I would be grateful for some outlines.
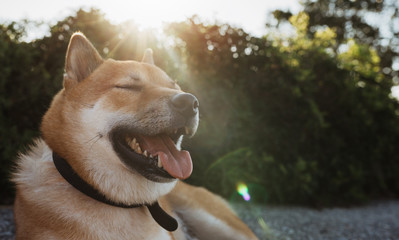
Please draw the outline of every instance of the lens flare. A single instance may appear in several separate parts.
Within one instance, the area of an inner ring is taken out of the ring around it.
[[[248,192],[248,188],[246,184],[244,183],[238,183],[237,186],[237,192],[243,197],[245,201],[249,201],[250,200],[250,196]]]

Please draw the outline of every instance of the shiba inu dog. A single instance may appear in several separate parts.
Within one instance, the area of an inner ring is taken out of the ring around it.
[[[108,239],[257,239],[250,229],[233,213],[223,199],[202,188],[191,186],[179,180],[188,178],[192,171],[192,161],[189,153],[179,148],[184,135],[193,136],[198,126],[198,101],[193,95],[186,93],[160,69],[154,65],[152,51],[146,50],[142,62],[130,61],[103,60],[83,34],[75,33],[71,38],[66,55],[64,87],[54,98],[41,124],[42,138],[38,139],[28,153],[19,157],[13,177],[17,189],[14,210],[16,225],[16,239]]]

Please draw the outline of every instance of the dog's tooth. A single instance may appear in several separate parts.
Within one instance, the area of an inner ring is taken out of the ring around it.
[[[149,157],[152,158],[153,158],[152,154],[149,154]]]
[[[132,144],[130,144],[131,149],[135,150],[135,146]]]
[[[138,154],[138,148],[139,148],[138,144],[135,144],[133,147],[133,148]]]
[[[137,151],[138,151],[138,150],[140,147],[138,143],[137,142],[134,146],[134,150]]]
[[[128,139],[126,140],[128,145],[130,146],[130,149],[131,147],[134,151],[134,144],[133,144],[131,139],[130,138],[126,138]]]
[[[137,148],[137,153],[142,154],[142,151],[139,145]]]
[[[185,132],[187,136],[189,133],[189,128],[187,127],[185,127]]]
[[[164,167],[162,165],[162,164],[161,160],[158,158],[157,166],[160,168]]]
[[[137,142],[136,138],[133,138],[132,143],[135,145]]]
[[[146,150],[145,149],[143,155],[147,157],[148,157],[148,154]]]

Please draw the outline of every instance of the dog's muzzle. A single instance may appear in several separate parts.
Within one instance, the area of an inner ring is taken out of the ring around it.
[[[159,126],[156,132],[151,132],[145,128],[141,129],[126,125],[115,126],[110,133],[110,138],[114,149],[122,161],[128,168],[137,172],[151,181],[162,182],[168,182],[172,181],[176,178],[185,179],[191,175],[192,169],[192,162],[190,154],[186,151],[180,149],[180,144],[183,136],[193,137],[197,129],[199,118],[199,103],[196,97],[191,94],[185,93],[179,93],[170,97],[169,104],[169,108],[172,112],[169,126]]]

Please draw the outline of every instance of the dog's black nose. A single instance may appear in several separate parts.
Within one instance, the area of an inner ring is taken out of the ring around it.
[[[180,93],[175,95],[174,95],[171,100],[172,104],[176,111],[183,115],[186,118],[194,116],[198,111],[199,103],[197,99],[194,95],[186,93]]]

